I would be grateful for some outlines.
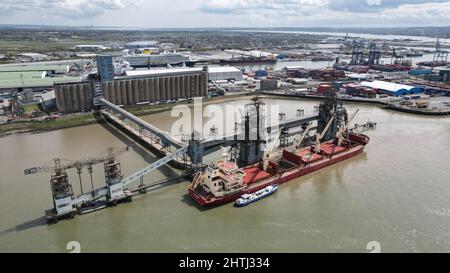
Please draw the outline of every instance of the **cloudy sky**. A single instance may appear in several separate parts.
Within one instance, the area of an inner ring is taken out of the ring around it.
[[[382,26],[450,26],[450,1],[446,0],[299,0],[123,0],[0,0],[0,24],[30,24],[53,25],[102,26],[135,27],[157,28],[168,27],[296,27],[321,26],[349,26],[353,27]]]

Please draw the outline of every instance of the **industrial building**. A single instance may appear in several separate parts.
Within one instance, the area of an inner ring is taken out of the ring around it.
[[[146,76],[174,76],[178,75],[194,73],[198,73],[204,70],[205,68],[198,67],[192,68],[183,67],[183,68],[160,69],[142,70],[136,70],[126,71],[126,75],[131,77]],[[241,70],[235,67],[225,66],[215,67],[217,66],[211,66],[207,67],[208,77],[208,81],[220,81],[229,80],[240,81],[244,78]]]
[[[227,66],[218,66],[220,67],[210,66],[212,67],[208,67],[209,81],[220,81],[227,80],[242,81],[243,77],[243,74],[241,70],[235,67]]]
[[[126,44],[125,47],[128,49],[136,49],[151,48],[156,46],[160,42],[156,41],[137,41]]]
[[[398,96],[416,94],[423,93],[423,90],[424,91],[422,87],[399,84],[390,82],[382,81],[376,81],[370,82],[364,81],[366,82],[361,82],[360,85],[371,88],[375,90],[380,91],[386,94],[393,96]]]
[[[39,90],[53,87],[55,83],[81,82],[81,77],[72,77],[68,76],[60,77],[47,77],[47,71],[37,71],[6,71],[4,72],[0,71],[0,90],[12,90],[21,91],[28,88],[36,90]]]
[[[450,68],[443,68],[439,70],[439,73],[440,81],[445,82],[450,82]]]
[[[30,61],[36,62],[34,61],[41,61],[48,60],[49,58],[49,56],[44,54],[36,53],[21,53],[17,55],[21,57],[22,57]]]
[[[110,49],[111,48],[106,47],[102,45],[78,45],[74,47],[74,49],[82,51],[98,51]]]
[[[138,104],[187,98],[207,96],[208,90],[208,73],[205,69],[186,71],[178,70],[176,74],[174,71],[162,73],[142,73],[146,71],[135,71],[124,77],[119,77],[111,81],[102,81],[103,94],[106,99],[117,105],[131,106]],[[55,91],[57,106],[60,112],[65,113],[73,113],[83,111],[89,111],[93,109],[92,98],[93,100],[93,86],[88,82],[74,84],[59,84],[55,86]]]
[[[89,82],[80,82],[82,83],[60,84],[55,84],[55,94],[57,107],[60,112],[65,113],[71,113],[91,111],[93,108],[93,90]]]
[[[101,82],[101,87],[105,98],[114,104],[127,106],[171,100],[185,99],[195,97],[202,97],[208,95],[208,81],[222,81],[227,80],[242,81],[242,71],[234,67],[210,67],[186,68],[188,67],[165,69],[137,70],[125,71],[125,76],[119,77],[113,77],[114,69],[111,56],[98,55],[97,58],[97,67]],[[94,89],[89,81],[81,83],[69,84],[59,84],[55,86],[55,93],[57,100],[57,106],[60,112],[65,113],[71,113],[91,110],[93,106],[91,101],[93,98]]]
[[[278,81],[276,80],[266,79],[262,79],[260,83],[260,89],[263,90],[277,90],[278,88]]]
[[[59,74],[65,74],[69,73],[70,66],[68,65],[52,64],[47,65],[47,64],[30,65],[26,64],[12,64],[10,65],[1,65],[0,68],[0,73],[3,72],[15,72],[36,71],[40,72],[42,71],[46,71],[48,75]]]
[[[131,105],[139,103],[182,99],[206,96],[208,92],[208,73],[204,70],[165,75],[161,74],[143,75],[138,75],[116,78],[115,81],[104,82],[103,87],[104,96],[108,100],[117,105]]]
[[[108,55],[97,55],[96,58],[98,74],[100,77],[102,81],[110,81],[114,80],[114,68],[112,56]]]

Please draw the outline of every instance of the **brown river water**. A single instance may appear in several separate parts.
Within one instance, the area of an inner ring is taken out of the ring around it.
[[[282,185],[276,194],[244,208],[236,208],[231,204],[208,210],[198,208],[186,193],[187,182],[165,186],[133,199],[132,203],[120,205],[48,226],[43,217],[44,210],[52,206],[48,173],[24,177],[23,169],[42,165],[55,157],[78,159],[99,154],[108,147],[122,147],[133,142],[109,126],[100,124],[36,134],[11,135],[0,139],[0,252],[68,252],[65,247],[69,241],[79,241],[82,252],[369,252],[366,245],[373,240],[379,242],[382,252],[450,252],[450,118],[421,117],[384,110],[377,107],[347,104],[349,112],[361,109],[356,121],[359,125],[370,120],[378,123],[378,129],[366,133],[372,138],[364,154]],[[118,156],[124,175],[132,174],[157,158],[138,146],[134,150]],[[277,104],[290,117],[295,117],[296,109],[301,108],[310,112],[318,102],[312,101],[270,99],[267,104]],[[170,112],[164,112],[143,118],[164,130],[168,130],[175,120],[170,118]],[[169,167],[164,167],[145,178],[149,182],[177,176],[180,172]],[[94,174],[96,188],[103,185],[103,170],[98,165]],[[75,192],[79,192],[78,176],[72,170],[69,174]],[[90,189],[89,177],[84,173],[83,189]],[[212,155],[206,159],[212,160],[218,155]],[[248,101],[240,101],[227,104],[244,103]]]

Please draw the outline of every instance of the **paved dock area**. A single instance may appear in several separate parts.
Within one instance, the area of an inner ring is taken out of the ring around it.
[[[450,97],[434,97],[430,98],[430,109],[434,109],[435,108],[444,111],[450,111]]]

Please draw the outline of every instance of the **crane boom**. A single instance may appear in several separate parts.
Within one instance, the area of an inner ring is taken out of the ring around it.
[[[277,136],[275,141],[271,140],[273,141],[270,143],[269,144],[265,150],[264,154],[262,160],[263,158],[263,170],[266,171],[268,166],[268,162],[270,158],[270,154],[275,148],[279,146],[280,139],[279,135]]]
[[[323,138],[329,129],[334,120],[336,116],[336,114],[334,114],[331,118],[322,132],[322,133],[316,135],[316,142],[315,149],[317,152],[320,151],[320,143]]]
[[[307,135],[311,129],[313,124],[311,121],[308,126],[302,134],[300,138],[299,139],[295,139],[293,145],[294,148],[298,148],[303,142]]]
[[[124,152],[129,150],[130,146],[120,149],[110,148],[106,149],[101,156],[96,157],[92,157],[80,160],[74,161],[69,161],[68,163],[64,164],[61,163],[61,159],[58,158],[54,159],[54,166],[49,166],[35,167],[24,170],[24,175],[30,175],[47,172],[52,172],[59,173],[69,169],[77,168],[81,168],[85,166],[90,166],[95,165],[112,160],[113,159]]]

